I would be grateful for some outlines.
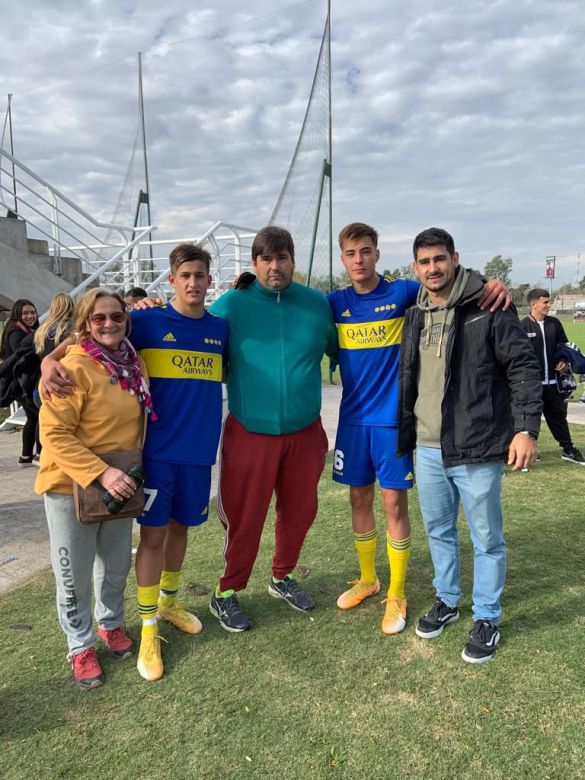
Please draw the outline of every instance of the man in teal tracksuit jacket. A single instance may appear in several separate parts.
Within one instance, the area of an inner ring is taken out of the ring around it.
[[[324,354],[336,354],[337,336],[329,305],[321,293],[292,281],[294,270],[294,244],[288,231],[272,226],[259,230],[252,247],[253,266],[256,276],[248,286],[226,292],[211,306],[211,312],[226,319],[230,326],[228,392],[229,414],[223,431],[218,506],[226,534],[224,548],[225,568],[209,608],[226,630],[236,632],[251,628],[251,621],[241,608],[236,593],[246,587],[255,561],[265,520],[272,494],[276,494],[275,550],[268,590],[270,595],[285,600],[291,607],[304,612],[314,608],[314,601],[290,575],[297,563],[304,540],[317,512],[317,485],[323,469],[328,445],[320,418],[321,396],[321,360]]]

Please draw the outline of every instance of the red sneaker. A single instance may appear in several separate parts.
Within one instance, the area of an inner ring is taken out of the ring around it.
[[[74,680],[81,688],[88,689],[101,686],[105,680],[105,676],[97,658],[95,647],[91,647],[79,653],[69,657],[72,664]]]
[[[133,642],[125,633],[121,627],[111,630],[107,630],[98,626],[97,632],[100,639],[104,642],[115,659],[121,661],[129,658],[132,654]]]

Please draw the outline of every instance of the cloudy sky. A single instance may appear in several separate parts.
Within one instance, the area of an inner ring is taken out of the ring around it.
[[[435,223],[453,232],[464,263],[480,268],[495,254],[512,257],[515,282],[542,282],[546,255],[557,255],[558,284],[575,280],[577,253],[583,252],[581,275],[585,274],[585,17],[581,0],[359,0],[333,0],[332,29],[333,85],[334,231],[353,219],[369,222],[380,231],[383,269],[409,263],[412,238],[420,230]],[[245,0],[165,0],[27,0],[3,4],[0,34],[0,95],[12,92],[15,155],[97,217],[109,220],[120,195],[137,129],[136,52],[144,52],[144,89],[153,217],[160,239],[198,235],[219,219],[258,228],[267,222],[280,192],[304,117],[326,13],[326,0]]]

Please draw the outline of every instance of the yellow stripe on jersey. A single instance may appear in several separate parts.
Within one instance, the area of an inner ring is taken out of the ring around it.
[[[400,344],[403,327],[403,317],[398,317],[386,320],[353,324],[337,323],[339,345],[340,349],[362,349],[383,347]]]
[[[190,379],[195,379],[222,382],[222,355],[213,353],[168,349],[158,349],[154,348],[141,350],[140,355],[146,364],[149,376],[153,378]]]

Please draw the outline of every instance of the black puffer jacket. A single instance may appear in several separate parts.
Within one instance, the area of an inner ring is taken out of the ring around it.
[[[455,311],[447,346],[445,388],[442,405],[441,448],[445,466],[498,460],[505,457],[513,434],[524,430],[538,436],[542,407],[542,388],[538,362],[514,311],[482,311],[476,306],[484,283],[480,276],[472,274]],[[417,385],[420,337],[424,326],[425,312],[415,306],[406,312],[401,348],[400,378],[399,454],[411,453],[416,445],[416,426],[414,408],[418,392]]]
[[[25,399],[32,399],[34,391],[40,379],[40,360],[35,351],[33,340],[34,334],[24,335],[16,341],[16,348],[10,352],[6,360],[0,364],[0,407],[5,407],[16,401],[21,402]]]

